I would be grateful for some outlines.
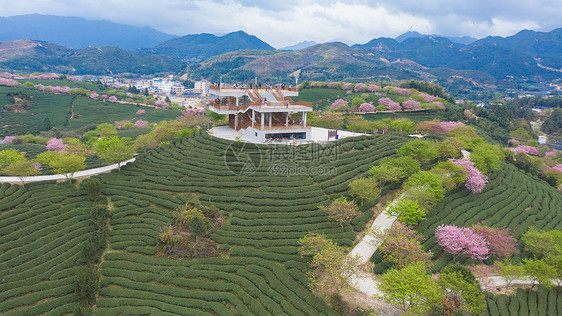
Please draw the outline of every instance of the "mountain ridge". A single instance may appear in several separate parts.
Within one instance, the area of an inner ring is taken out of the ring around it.
[[[74,49],[78,49],[90,46],[116,46],[130,50],[142,47],[151,47],[177,36],[164,33],[147,26],[139,27],[116,23],[106,20],[90,20],[78,17],[34,14],[6,17],[0,17],[0,42],[27,39],[50,42]]]

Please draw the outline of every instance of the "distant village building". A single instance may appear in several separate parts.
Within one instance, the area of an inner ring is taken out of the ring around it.
[[[303,103],[292,101],[291,96],[298,96],[297,88],[263,88],[233,87],[224,84],[220,87],[216,86],[210,86],[209,92],[217,97],[209,106],[210,111],[219,114],[228,116],[229,126],[232,130],[242,133],[254,142],[287,141],[299,140],[304,141],[312,138],[310,123],[307,123],[307,112],[312,112],[312,107]]]
[[[153,90],[155,93],[166,94],[174,94],[181,95],[183,92],[184,88],[182,84],[178,81],[173,81],[169,79],[157,78],[153,78],[152,83]]]
[[[548,139],[546,136],[539,136],[538,139],[538,143],[541,144],[546,144],[546,143]]]
[[[202,96],[206,96],[209,94],[209,90],[211,85],[209,81],[205,80],[201,81],[196,81],[194,85],[193,92],[201,94]]]

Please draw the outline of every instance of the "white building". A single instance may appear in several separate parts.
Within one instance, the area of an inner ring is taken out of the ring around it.
[[[210,84],[210,82],[206,80],[202,80],[204,81],[197,81],[195,82],[193,92],[195,93],[199,93],[203,96],[207,96],[209,92]]]

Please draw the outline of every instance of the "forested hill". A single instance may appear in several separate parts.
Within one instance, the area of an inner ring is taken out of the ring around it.
[[[28,40],[20,40],[0,43],[0,70],[24,72],[52,72],[68,74],[93,74],[97,75],[129,73],[139,75],[148,75],[164,73],[175,73],[181,70],[182,66],[181,62],[170,57],[156,54],[139,54],[116,47],[88,47],[76,50],[45,42]]]

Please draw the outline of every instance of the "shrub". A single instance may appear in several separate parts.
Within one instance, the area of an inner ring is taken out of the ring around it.
[[[102,186],[101,181],[97,178],[91,178],[82,182],[82,186],[86,192],[86,194],[90,200],[95,201],[99,198],[102,192]]]
[[[99,290],[100,284],[99,285],[100,275],[98,269],[96,265],[91,264],[78,267],[75,275],[76,279],[75,284],[75,290],[78,300],[85,303],[89,305],[93,305],[95,303],[96,295]]]
[[[401,200],[396,201],[389,206],[387,208],[386,212],[391,216],[397,216],[398,220],[402,223],[409,225],[415,225],[421,220],[425,219],[425,210],[419,206],[417,201],[407,200]]]

